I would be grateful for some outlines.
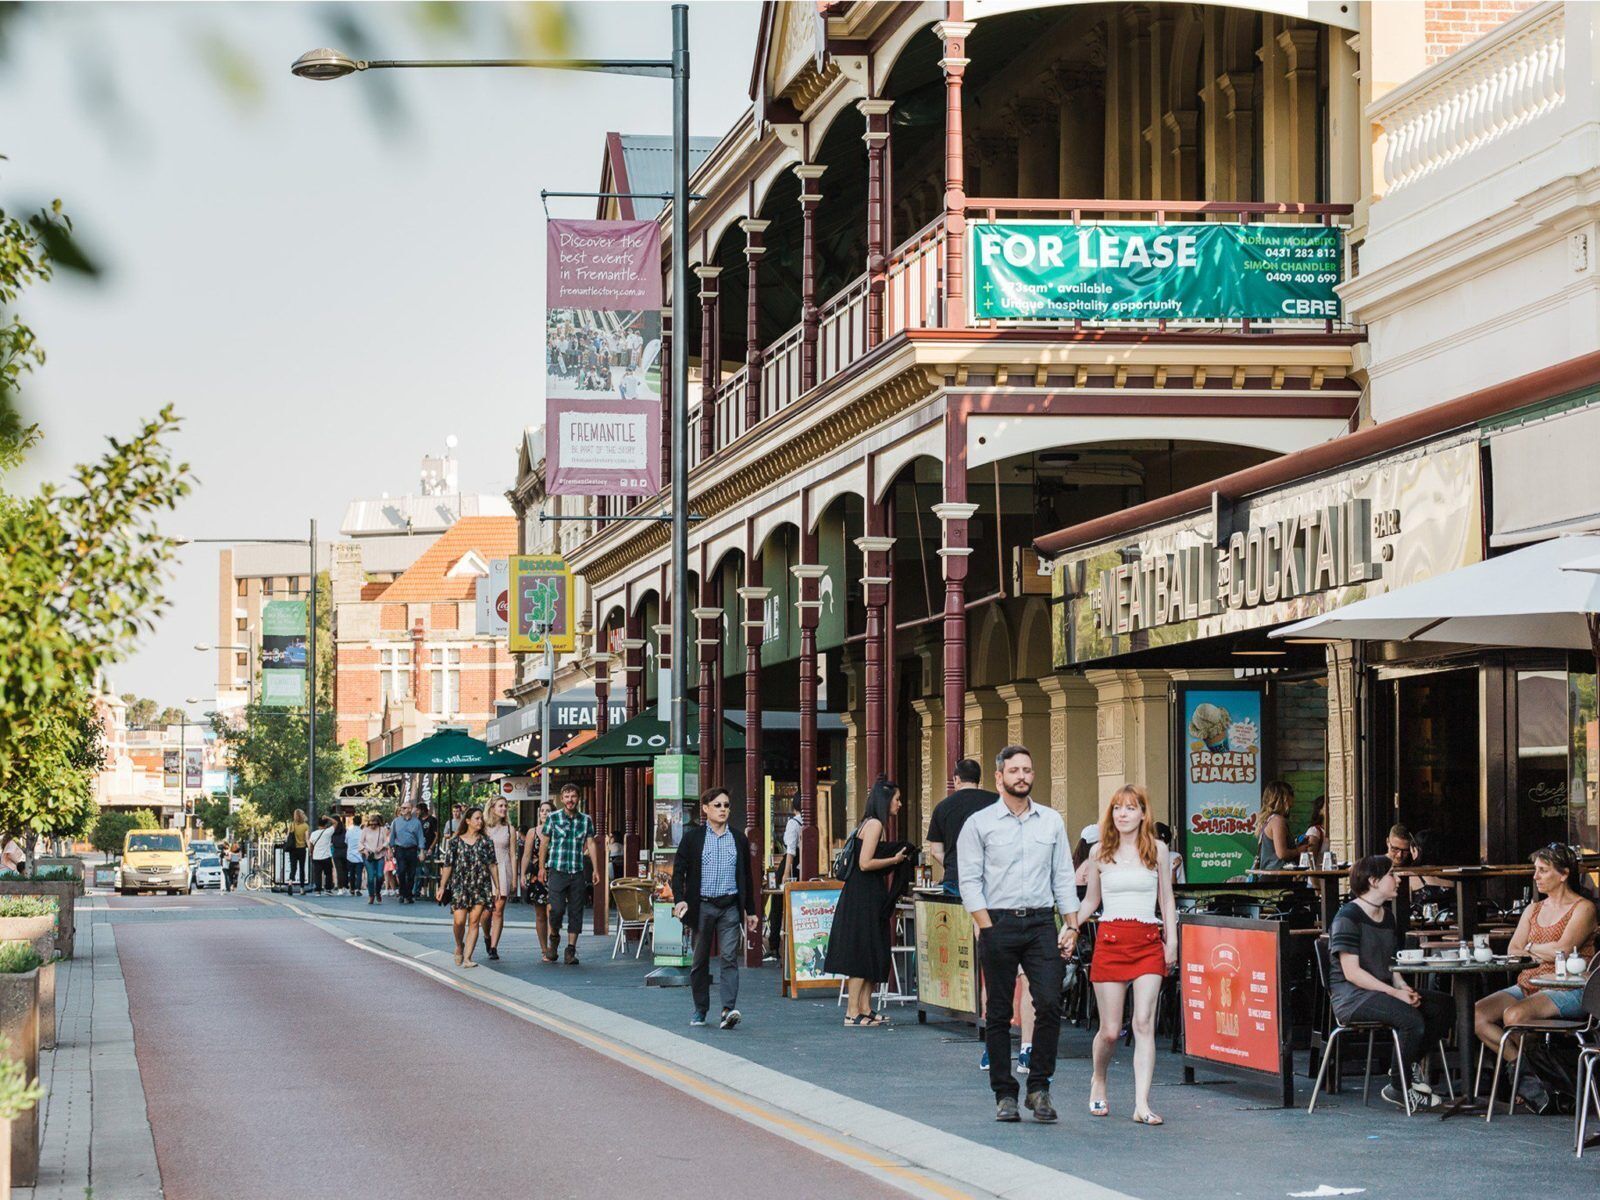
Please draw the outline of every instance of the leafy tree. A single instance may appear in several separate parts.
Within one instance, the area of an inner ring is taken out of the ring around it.
[[[274,831],[274,827],[278,824],[248,799],[239,803],[231,818],[232,827],[236,838],[249,842],[261,841]]]
[[[122,809],[103,809],[95,821],[89,835],[92,847],[102,852],[109,859],[114,853],[120,853],[127,831],[141,829],[157,829],[161,827],[156,815],[147,809],[126,810]]]
[[[139,697],[133,692],[122,693],[121,698],[126,705],[125,719],[128,727],[134,729],[146,729],[154,724],[158,709],[157,702],[149,698]]]
[[[161,710],[154,722],[154,726],[160,728],[168,726],[181,724],[188,718],[183,709],[173,706],[167,706]]]
[[[197,823],[202,827],[210,831],[213,836],[221,836],[232,824],[228,798],[226,794],[196,797],[194,813]]]
[[[242,721],[213,717],[213,729],[226,750],[230,769],[236,777],[235,790],[274,822],[287,821],[295,808],[306,809],[307,746],[306,711],[302,708],[272,708],[258,702],[245,706]],[[317,811],[327,811],[335,790],[353,774],[344,750],[336,741],[332,707],[324,694],[319,696],[316,755]]]
[[[78,691],[55,699],[40,710],[19,742],[12,747],[13,771],[0,789],[0,830],[23,841],[27,859],[27,870],[31,874],[39,838],[77,838],[88,831],[98,812],[92,793],[93,779],[105,762],[102,726],[92,697]]]

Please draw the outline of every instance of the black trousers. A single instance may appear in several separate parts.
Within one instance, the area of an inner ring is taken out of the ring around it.
[[[1395,1029],[1399,1036],[1403,1070],[1402,1081],[1408,1081],[1411,1067],[1424,1058],[1428,1048],[1437,1046],[1455,1024],[1455,1004],[1452,996],[1438,991],[1422,990],[1420,1006],[1414,1007],[1394,996],[1373,992],[1362,997],[1357,1004],[1341,1015],[1342,1020],[1376,1021]]]
[[[584,871],[568,872],[551,869],[547,872],[549,901],[549,929],[553,937],[558,933],[565,915],[568,933],[574,938],[582,931],[587,889],[587,881]]]
[[[409,846],[398,847],[394,849],[399,896],[403,901],[414,899],[419,854],[418,848]]]
[[[1019,965],[1027,981],[1035,1007],[1035,1025],[1030,1067],[1029,1093],[1048,1088],[1054,1071],[1058,1049],[1064,965],[1059,949],[1053,912],[1021,917],[1002,912],[991,912],[993,925],[979,934],[978,948],[985,986],[985,1038],[990,1064],[990,1082],[996,1098],[1019,1096],[1019,1084],[1011,1069],[1011,1020],[1013,1013],[1013,995]]]
[[[304,848],[291,846],[286,848],[289,859],[290,882],[305,882],[305,856],[306,852]]]
[[[313,859],[313,878],[312,885],[315,890],[331,891],[333,887],[333,859]]]

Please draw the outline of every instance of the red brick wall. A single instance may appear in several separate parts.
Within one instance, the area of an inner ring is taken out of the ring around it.
[[[1534,0],[1426,0],[1424,17],[1427,61],[1429,65],[1435,64],[1494,30],[1507,21],[1533,6]]]

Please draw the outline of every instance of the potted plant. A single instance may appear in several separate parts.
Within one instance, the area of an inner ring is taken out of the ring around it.
[[[33,1080],[38,1078],[38,1033],[39,969],[43,960],[27,942],[6,942],[0,945],[0,1036],[10,1048],[7,1056],[20,1064],[24,1080]],[[10,1125],[10,1181],[17,1186],[33,1187],[36,1181],[39,1149],[39,1119],[36,1105],[12,1118]]]
[[[34,895],[0,895],[0,941],[22,941],[31,945],[42,961],[54,956],[58,906],[54,898]]]
[[[75,935],[75,901],[84,894],[82,878],[64,866],[42,866],[36,868],[32,876],[25,876],[13,871],[0,871],[0,900],[10,896],[49,896],[55,899],[57,906],[56,950],[64,958],[72,958]],[[0,933],[0,937],[15,937],[20,935]]]
[[[12,1054],[10,1044],[0,1037],[0,1145],[9,1146],[12,1123],[26,1113],[35,1109],[43,1093],[37,1078],[30,1079],[22,1062]],[[8,1200],[10,1195],[11,1165],[9,1152],[0,1155],[0,1200]]]

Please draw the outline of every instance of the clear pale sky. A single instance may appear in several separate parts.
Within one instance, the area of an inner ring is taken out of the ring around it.
[[[98,285],[63,277],[25,297],[21,310],[49,353],[46,368],[25,384],[24,410],[45,435],[13,489],[57,478],[170,401],[185,420],[176,448],[199,476],[195,493],[163,527],[176,536],[303,536],[310,516],[334,535],[349,499],[415,491],[419,458],[456,434],[463,491],[501,492],[512,484],[520,430],[538,420],[545,220],[538,191],[596,189],[605,132],[671,133],[669,84],[656,79],[536,72],[388,72],[395,108],[374,104],[379,76],[310,84],[287,71],[302,50],[340,42],[329,26],[347,7],[371,37],[370,57],[518,56],[501,29],[508,9],[473,5],[466,34],[430,42],[403,4],[31,4],[9,22],[0,85],[0,198],[14,213],[60,196],[83,241],[108,270]],[[174,602],[153,637],[112,675],[113,685],[170,703],[214,695],[214,658],[191,647],[216,638],[217,547],[186,547],[169,591]],[[691,131],[720,136],[746,107],[759,5],[742,2],[691,5]],[[574,55],[667,58],[671,47],[668,5],[590,1],[569,6]],[[215,45],[241,86],[227,86],[201,59]],[[553,215],[593,216],[592,201],[550,202]]]

